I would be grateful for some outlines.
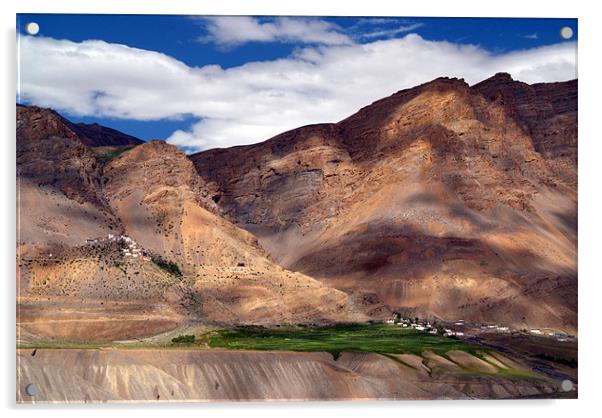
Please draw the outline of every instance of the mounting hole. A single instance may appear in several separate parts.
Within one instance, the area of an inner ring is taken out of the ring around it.
[[[573,382],[567,379],[565,380],[563,380],[561,384],[561,390],[565,392],[569,392],[569,391],[573,390]]]
[[[33,396],[37,395],[38,391],[38,389],[36,385],[34,384],[28,384],[25,388],[26,395]]]
[[[573,32],[572,28],[568,27],[565,27],[561,28],[560,33],[561,37],[564,39],[571,39],[573,36]]]
[[[39,33],[40,28],[38,24],[34,22],[30,22],[26,25],[25,29],[28,34],[31,35],[35,36],[36,35]]]

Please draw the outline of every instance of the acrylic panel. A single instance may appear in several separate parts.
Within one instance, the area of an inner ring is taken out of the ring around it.
[[[577,398],[577,19],[103,15],[19,14],[17,18],[18,85],[16,103],[17,235],[17,401],[26,403],[340,400]]]

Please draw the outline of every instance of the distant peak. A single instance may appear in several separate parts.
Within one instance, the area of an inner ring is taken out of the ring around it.
[[[512,76],[509,73],[505,72],[498,72],[491,78],[504,79],[513,80]]]
[[[442,85],[467,86],[465,87],[469,86],[463,78],[449,77],[439,77],[435,79],[421,85],[424,87]]]
[[[509,73],[505,72],[499,72],[497,73],[491,77],[482,81],[481,83],[490,82],[494,81],[497,82],[506,82],[510,83],[515,81]]]
[[[451,77],[442,76],[435,79],[432,82],[440,81],[456,83],[456,82],[463,83],[465,82],[463,78]]]
[[[36,135],[50,135],[50,133],[60,136],[65,135],[72,137],[77,137],[84,145],[93,147],[102,146],[112,146],[135,145],[142,143],[143,141],[135,137],[111,128],[102,125],[95,122],[90,124],[81,122],[77,123],[73,123],[51,108],[46,108],[34,105],[25,105],[17,103],[17,120],[23,120],[33,117],[43,117],[50,121],[54,121],[54,124],[46,124],[46,132],[39,131]],[[61,128],[57,128],[60,124]]]

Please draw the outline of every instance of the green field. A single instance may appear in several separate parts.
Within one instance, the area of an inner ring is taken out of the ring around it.
[[[259,327],[241,327],[234,329],[221,330],[211,333],[206,337],[209,347],[216,348],[258,350],[277,350],[315,352],[319,351],[332,353],[335,358],[342,352],[368,352],[398,354],[409,353],[418,355],[425,351],[431,351],[441,355],[451,350],[459,350],[475,353],[476,347],[455,339],[427,333],[397,326],[380,324],[350,324],[327,327],[311,328],[270,329]]]
[[[255,326],[246,326],[235,328],[213,330],[195,335],[181,335],[162,342],[153,343],[141,341],[123,343],[109,342],[79,342],[56,340],[51,341],[19,344],[17,348],[75,348],[82,349],[105,348],[133,348],[199,349],[222,348],[233,350],[258,350],[267,351],[271,350],[307,352],[330,352],[336,359],[341,352],[370,352],[386,354],[420,354],[428,350],[444,356],[451,350],[460,350],[475,354],[483,349],[459,340],[393,325],[377,324],[339,324],[325,327],[306,327],[300,326],[283,328],[267,328]]]

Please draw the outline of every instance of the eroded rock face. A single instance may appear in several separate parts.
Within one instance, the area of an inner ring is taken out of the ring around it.
[[[340,131],[335,125],[312,125],[282,134],[268,141],[246,147],[210,150],[191,157],[202,178],[217,191],[216,199],[220,208],[227,217],[243,224],[249,224],[272,228],[284,228],[296,223],[307,222],[304,218],[308,206],[321,203],[324,197],[318,194],[336,193],[346,185],[339,182],[344,176],[354,174],[347,171],[352,168],[350,156],[341,141]]]
[[[285,133],[260,144],[201,152],[191,157],[200,175],[217,193],[215,199],[226,217],[259,236],[260,242],[282,265],[306,273],[350,294],[371,316],[388,315],[389,309],[447,318],[468,318],[482,321],[505,322],[514,326],[554,326],[574,331],[576,326],[576,190],[573,176],[559,173],[560,167],[576,163],[566,159],[574,145],[576,96],[569,94],[575,82],[528,86],[499,75],[472,88],[462,80],[442,78],[377,101],[337,124],[311,125]],[[503,104],[490,95],[508,85],[517,92]],[[539,101],[550,103],[546,110],[537,110]]]
[[[18,355],[17,402],[112,402],[135,401],[243,401],[294,400],[429,399],[493,399],[558,396],[559,383],[540,378],[523,379],[506,377],[502,374],[496,375],[497,368],[467,353],[459,353],[455,363],[433,353],[425,353],[424,357],[409,354],[397,356],[399,360],[372,353],[343,353],[336,362],[328,353],[249,352],[165,350],[38,350],[32,358],[30,350],[20,350]],[[36,382],[40,393],[32,399],[24,393],[28,382]],[[471,374],[461,370],[464,366],[473,368]],[[474,363],[487,369],[482,372]]]
[[[105,170],[106,181],[105,190],[113,208],[126,225],[126,231],[146,248],[178,262],[192,279],[183,294],[175,292],[175,300],[193,295],[191,309],[195,309],[194,303],[199,303],[203,315],[215,321],[231,324],[259,323],[264,324],[360,320],[364,318],[349,301],[347,295],[305,275],[288,271],[273,262],[251,233],[218,216],[218,208],[210,194],[210,187],[199,177],[190,160],[174,146],[158,141],[153,141],[129,151],[110,163]],[[143,179],[144,183],[132,188],[137,179]]]
[[[120,227],[119,221],[112,213],[102,191],[102,168],[94,154],[71,128],[71,124],[54,111],[37,107],[17,106],[17,141],[16,145],[17,195],[17,212],[18,222],[17,249],[19,256],[28,259],[32,257],[46,257],[50,254],[75,246],[82,245],[88,239],[95,238],[119,231]],[[19,287],[19,291],[27,292],[29,279],[24,277],[23,287]]]
[[[89,202],[98,206],[103,206],[104,202],[100,190],[100,180],[101,170],[92,152],[82,143],[80,139],[70,127],[70,123],[65,120],[52,110],[35,107],[17,106],[17,178],[31,179],[39,186],[51,186],[59,190],[69,198],[82,202]]]
[[[556,157],[569,156],[576,158],[577,144],[577,80],[572,80],[568,82],[529,84],[513,80],[509,74],[500,73],[472,87],[472,89],[482,94],[488,99],[501,105],[512,118],[532,137],[535,150],[545,157],[552,159]]]
[[[104,170],[104,191],[113,210],[124,223],[125,233],[146,248],[165,257],[178,261],[181,265],[219,265],[221,260],[235,267],[238,262],[248,262],[246,254],[253,251],[258,255],[265,255],[251,234],[218,217],[216,204],[207,196],[207,189],[188,158],[174,146],[161,141],[151,141],[124,153],[107,164]]]
[[[199,177],[191,161],[174,146],[161,141],[153,141],[129,148],[101,165],[90,148],[83,144],[80,130],[52,110],[19,106],[17,171],[19,182],[18,292],[20,300],[20,319],[23,331],[45,338],[53,336],[77,341],[122,339],[162,332],[190,319],[236,324],[313,323],[366,319],[350,302],[346,294],[300,273],[290,272],[273,263],[254,235],[221,217],[210,186]],[[163,318],[144,323],[143,328],[129,307],[145,303],[165,305]],[[48,317],[57,319],[48,327]],[[175,265],[182,275],[174,274]]]
[[[532,139],[535,150],[545,158],[559,176],[576,188],[577,176],[577,80],[554,83],[544,83],[529,85],[512,79],[509,74],[501,73],[476,85],[471,88],[482,94],[490,100],[502,106],[506,111]]]

